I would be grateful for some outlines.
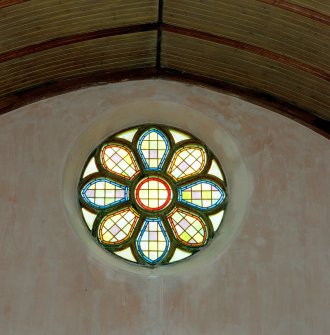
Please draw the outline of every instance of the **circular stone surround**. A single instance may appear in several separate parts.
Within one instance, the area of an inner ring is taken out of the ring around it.
[[[78,194],[84,220],[96,242],[111,253],[132,262],[151,267],[173,263],[194,255],[210,242],[219,228],[227,205],[226,180],[219,161],[206,144],[192,134],[171,126],[155,124],[145,124],[122,130],[106,138],[91,154],[85,164],[78,188]]]
[[[151,176],[141,180],[136,187],[135,194],[136,200],[139,206],[148,211],[156,211],[161,210],[167,207],[171,201],[173,193],[168,183],[162,179],[158,177]]]
[[[100,116],[85,129],[72,146],[67,156],[63,178],[63,203],[68,216],[68,221],[86,246],[86,252],[90,250],[90,264],[107,273],[111,273],[113,269],[118,268],[124,271],[140,274],[149,273],[150,275],[186,273],[195,271],[196,267],[201,268],[207,264],[211,264],[221,257],[226,250],[243,223],[244,214],[247,208],[248,201],[251,188],[251,177],[247,170],[236,142],[229,133],[225,131],[221,125],[203,113],[179,103],[162,100],[154,101],[148,98],[142,98],[137,101],[126,103],[122,103],[118,106],[100,109]],[[146,267],[133,267],[129,264],[121,261],[119,257],[111,257],[92,240],[88,231],[82,224],[81,209],[76,198],[79,181],[79,172],[86,161],[86,153],[91,152],[93,148],[107,137],[109,133],[115,134],[120,130],[151,121],[157,124],[167,123],[193,133],[206,142],[215,154],[223,158],[224,169],[231,186],[230,192],[231,200],[227,207],[225,219],[232,224],[224,224],[221,232],[209,247],[197,254],[186,262],[175,263],[171,266],[161,267],[150,269]]]

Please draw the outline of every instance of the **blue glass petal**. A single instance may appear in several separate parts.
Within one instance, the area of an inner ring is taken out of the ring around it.
[[[125,201],[129,199],[128,191],[128,187],[125,186],[110,180],[106,178],[99,178],[91,181],[82,188],[81,194],[84,200],[89,204],[96,208],[104,209]]]
[[[146,219],[137,240],[137,247],[140,254],[148,263],[155,264],[163,259],[166,255],[168,251],[170,243],[169,239],[160,218],[154,218],[152,219]]]
[[[153,128],[147,131],[143,134],[141,136],[138,142],[138,150],[139,152],[145,167],[148,170],[161,170],[168,153],[170,145],[168,140],[164,133],[157,129]]]
[[[191,206],[196,208],[205,210],[214,208],[218,205],[223,201],[225,197],[225,193],[218,184],[212,181],[208,180],[201,180],[188,185],[183,187],[178,190],[178,200]]]

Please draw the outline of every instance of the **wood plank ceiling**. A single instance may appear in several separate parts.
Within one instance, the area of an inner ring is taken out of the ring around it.
[[[0,0],[0,113],[4,113],[36,99],[84,86],[130,78],[160,77],[203,84],[243,97],[292,117],[329,137],[330,133],[330,0],[179,0],[98,0],[94,1],[82,0],[29,0]]]

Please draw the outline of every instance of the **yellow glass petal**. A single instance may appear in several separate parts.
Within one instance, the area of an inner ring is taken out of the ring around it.
[[[99,230],[99,239],[101,243],[108,244],[117,244],[126,240],[130,237],[133,230],[137,222],[139,217],[137,213],[131,208],[127,208],[123,210],[116,213],[111,214],[104,218],[100,225]]]
[[[204,244],[206,240],[207,236],[207,231],[206,226],[202,219],[196,215],[190,213],[180,209],[176,209],[167,216],[168,220],[177,239],[181,242],[186,245],[193,246],[200,246]]]
[[[180,180],[189,176],[195,175],[202,171],[206,163],[206,154],[204,149],[200,146],[192,144],[194,145],[187,145],[180,149],[175,153],[173,158],[168,169],[168,173],[176,180]]]
[[[101,160],[103,165],[108,171],[121,176],[125,178],[130,180],[134,178],[140,171],[137,164],[132,152],[129,149],[122,145],[116,144],[109,144],[104,146],[101,152]]]

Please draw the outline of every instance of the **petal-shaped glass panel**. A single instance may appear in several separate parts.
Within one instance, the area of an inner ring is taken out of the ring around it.
[[[103,209],[128,200],[128,187],[125,186],[110,180],[106,178],[99,178],[91,181],[84,186],[81,192],[83,199],[88,203],[94,207]]]
[[[186,245],[191,246],[200,246],[204,244],[206,240],[207,236],[207,229],[205,224],[201,218],[197,216],[180,209],[176,209],[168,215],[168,219],[176,237],[179,241]]]
[[[139,236],[137,240],[137,248],[141,256],[149,263],[154,264],[158,262],[164,258],[168,251],[170,243],[162,222],[160,218],[156,218],[154,219],[146,219],[142,228]]]
[[[179,180],[192,175],[198,174],[204,167],[206,163],[206,154],[204,149],[200,146],[192,144],[194,145],[188,145],[183,147],[176,151],[173,157],[167,172],[176,180]]]
[[[122,242],[126,240],[130,237],[139,217],[137,213],[131,208],[127,208],[118,212],[110,214],[103,219],[100,225],[98,234],[100,242],[106,244],[117,244]]]
[[[140,154],[146,169],[151,170],[161,170],[167,155],[169,151],[169,142],[167,138],[164,133],[159,130],[155,128],[152,128],[141,135],[141,136],[138,142],[138,150]]]
[[[209,180],[201,180],[185,186],[179,189],[178,194],[178,200],[191,206],[201,209],[212,209],[223,201],[225,197],[225,194],[221,187],[214,182]]]
[[[133,154],[128,148],[122,145],[116,144],[108,144],[103,147],[101,153],[101,160],[103,165],[108,171],[121,176],[125,178],[130,180],[134,178],[140,171],[137,164]]]

